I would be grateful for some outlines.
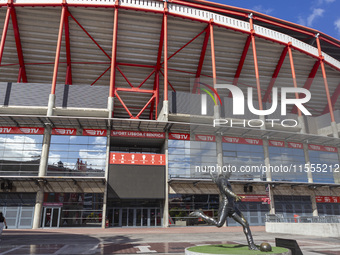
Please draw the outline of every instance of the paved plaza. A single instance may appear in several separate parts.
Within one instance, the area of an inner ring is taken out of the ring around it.
[[[223,227],[219,229],[215,227],[172,227],[170,228],[124,228],[92,229],[88,228],[84,229],[78,228],[43,229],[35,230],[4,230],[0,244],[0,255],[51,254],[75,255],[82,254],[96,255],[111,254],[156,254],[171,255],[184,254],[184,249],[191,246],[203,244],[215,244],[228,243],[247,244],[241,227]],[[259,244],[266,241],[274,245],[276,238],[296,239],[304,255],[312,255],[316,254],[333,255],[340,254],[340,239],[334,238],[324,238],[265,233],[264,227],[251,227],[256,244]]]

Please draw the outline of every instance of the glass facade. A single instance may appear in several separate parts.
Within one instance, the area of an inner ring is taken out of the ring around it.
[[[44,207],[51,208],[60,207],[61,209],[59,224],[59,227],[97,227],[101,226],[102,217],[103,195],[102,193],[45,193],[44,202]],[[47,220],[45,216],[45,226],[48,222],[48,218]]]
[[[168,158],[169,176],[170,178],[179,177],[190,177],[190,141],[178,140],[168,140]]]
[[[260,165],[264,165],[264,156],[263,149],[262,145],[251,145],[245,144],[227,143],[223,143],[223,161],[225,166],[231,165],[231,167],[235,167],[236,171],[233,171],[230,178],[232,180],[265,180],[265,174],[261,170]],[[245,168],[248,166],[255,167],[252,169]]]
[[[303,182],[308,182],[307,173],[303,170],[305,169],[298,166],[304,167],[305,163],[305,158],[303,149],[299,149],[282,147],[269,147],[269,154],[270,164],[273,168],[272,173],[272,181],[280,181]],[[289,169],[294,169],[290,172]],[[287,168],[281,168],[285,166]],[[285,169],[289,171],[281,170]]]
[[[5,176],[34,176],[38,175],[41,154],[43,135],[34,135],[12,134],[0,134],[0,175]]]
[[[338,166],[339,162],[338,155],[339,154],[330,152],[318,151],[309,150],[309,155],[311,164],[311,169],[313,177],[313,181],[316,183],[334,183],[334,178],[332,170],[333,169],[337,168],[336,165]]]
[[[317,207],[319,216],[339,215],[340,215],[340,204],[332,203],[317,203]]]
[[[86,136],[75,136],[53,135],[51,137],[51,143],[49,152],[48,167],[47,175],[52,176],[104,176],[106,160],[106,147],[107,139],[106,137]]]
[[[194,194],[196,195],[186,194],[169,194],[169,209],[170,221],[172,225],[176,225],[180,226],[184,225],[188,226],[193,225],[208,225],[206,222],[200,219],[189,217],[189,213],[195,210],[201,209],[205,214],[216,219],[217,219],[218,215],[219,203],[219,195],[215,194],[202,195]],[[236,205],[242,213],[247,221],[253,226],[260,225],[264,225],[265,219],[265,214],[269,212],[269,206],[260,202],[236,202]],[[239,226],[241,225],[230,218],[227,218],[227,222],[228,226]]]
[[[310,196],[290,196],[278,195],[274,195],[275,206],[275,210],[276,214],[282,214],[288,221],[293,222],[297,222],[297,217],[302,216],[311,216],[313,215],[312,208],[312,204]]]
[[[171,224],[176,225],[202,225],[202,224],[206,225],[205,221],[199,221],[199,219],[189,217],[190,212],[200,209],[207,215],[213,217],[217,217],[219,205],[219,195],[215,194],[206,195],[202,195],[194,194],[196,195],[188,194],[169,194],[169,212],[170,220]]]
[[[169,156],[168,160],[169,164],[169,173],[170,177],[197,178],[210,178],[210,176],[206,169],[211,166],[216,167],[217,161],[216,146],[216,142],[189,141],[176,140],[169,140],[168,145],[168,152]]]

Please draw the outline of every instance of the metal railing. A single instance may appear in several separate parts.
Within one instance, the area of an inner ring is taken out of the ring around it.
[[[289,217],[285,217],[281,214],[267,214],[265,215],[266,219],[265,218],[266,222],[273,222],[292,223],[340,223],[340,216],[338,215],[333,215],[313,216],[301,216]]]

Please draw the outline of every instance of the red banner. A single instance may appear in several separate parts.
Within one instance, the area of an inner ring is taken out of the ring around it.
[[[0,127],[0,134],[23,134],[40,135],[44,134],[44,128],[40,127]]]
[[[336,147],[322,146],[321,145],[309,144],[308,147],[311,150],[319,151],[332,152],[336,153],[338,151]]]
[[[113,130],[112,132],[111,130],[111,136],[126,137],[143,138],[155,138],[164,139],[165,137],[165,133],[161,132],[150,132],[132,131],[117,131]]]
[[[246,194],[242,194],[238,196],[246,197],[241,199],[242,202],[268,202],[269,198],[267,195],[252,195]]]
[[[52,131],[52,135],[71,135],[75,136],[77,132],[77,129],[73,128],[53,128]]]
[[[223,138],[223,142],[230,143],[244,144],[257,145],[262,145],[263,143],[264,142],[260,139],[245,138],[235,137],[224,136]]]
[[[303,149],[303,144],[302,143],[288,142],[288,147],[291,148],[299,149]]]
[[[169,139],[176,140],[190,140],[190,134],[182,133],[169,133]]]
[[[196,141],[211,142],[215,142],[216,140],[215,136],[211,135],[195,135],[195,139]]]
[[[133,153],[119,153],[111,152],[110,155],[110,164],[117,164],[148,165],[165,165],[166,161],[165,160],[165,155],[163,154],[153,154]]]
[[[319,203],[340,203],[340,197],[334,196],[316,196],[316,202]]]
[[[267,141],[269,142],[269,146],[280,147],[285,147],[285,143],[284,141],[272,140]]]
[[[85,136],[106,136],[107,134],[107,130],[105,129],[83,129],[83,131],[82,135]]]

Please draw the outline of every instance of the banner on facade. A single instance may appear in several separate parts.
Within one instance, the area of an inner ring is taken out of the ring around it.
[[[214,142],[216,141],[216,137],[213,135],[205,135],[197,134],[195,135],[195,139],[196,141],[209,142]]]
[[[190,134],[182,133],[169,133],[169,139],[174,140],[190,140]]]
[[[269,140],[268,142],[269,146],[278,147],[285,147],[285,142],[283,141],[273,140]]]
[[[269,201],[269,197],[266,195],[252,195],[246,194],[242,194],[238,196],[240,196],[245,197],[240,200],[243,202],[267,202]]]
[[[43,135],[44,133],[44,128],[40,127],[0,127],[0,134],[24,134],[39,135]]]
[[[263,141],[260,139],[245,138],[235,137],[224,136],[223,138],[223,142],[228,143],[246,144],[255,145],[263,145]]]
[[[301,143],[292,142],[288,142],[288,147],[291,148],[299,149],[303,149],[303,144]]]
[[[85,136],[106,136],[107,134],[107,130],[105,129],[83,129],[83,131],[82,135]]]
[[[311,144],[309,144],[308,147],[310,150],[321,151],[330,152],[334,152],[334,153],[338,152],[337,148],[335,147],[326,146]]]
[[[316,202],[319,203],[340,203],[340,197],[334,196],[316,196]]]
[[[52,131],[52,135],[71,135],[75,136],[77,132],[77,129],[73,128],[53,128]]]

